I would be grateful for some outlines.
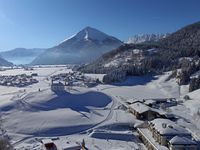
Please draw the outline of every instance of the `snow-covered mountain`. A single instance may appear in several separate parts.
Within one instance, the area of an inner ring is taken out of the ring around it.
[[[145,42],[154,42],[167,37],[169,34],[140,34],[136,35],[132,37],[129,38],[127,42],[127,43],[131,44],[129,43],[136,44],[137,44]]]
[[[33,64],[77,64],[89,62],[93,60],[101,55],[118,47],[123,44],[121,41],[114,37],[108,35],[96,29],[89,27],[87,27],[82,30],[76,34],[65,40],[58,45],[54,47],[48,49],[43,53],[36,58],[32,63]]]
[[[0,54],[3,58],[15,64],[29,64],[31,62],[39,55],[43,52],[44,52],[44,49],[38,48],[31,49],[21,48],[17,48],[12,50],[1,52]]]

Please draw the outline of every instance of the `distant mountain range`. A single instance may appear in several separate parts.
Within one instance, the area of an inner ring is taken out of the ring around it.
[[[129,39],[127,43],[124,43],[112,36],[110,36],[96,29],[89,27],[85,28],[76,34],[63,41],[59,44],[51,48],[45,49],[31,49],[19,48],[5,52],[1,52],[0,54],[3,58],[16,64],[24,64],[29,63],[33,65],[52,64],[87,64],[84,69],[90,72],[105,72],[103,70],[109,70],[110,66],[119,68],[125,64],[134,64],[136,67],[138,62],[140,65],[147,61],[153,66],[147,66],[153,70],[163,68],[169,68],[172,66],[177,66],[178,59],[182,57],[189,57],[200,56],[200,21],[191,25],[185,27],[171,34],[145,34],[137,35]],[[137,52],[141,54],[137,56]],[[156,62],[159,64],[154,64]]]
[[[27,64],[31,63],[34,59],[42,53],[43,53],[45,49],[37,48],[31,49],[21,48],[17,48],[12,50],[1,52],[0,51],[0,55],[5,59],[15,64]]]
[[[171,34],[166,33],[168,34],[139,34],[129,38],[127,42],[129,44],[137,44],[147,42],[156,42],[160,40],[161,39],[163,39],[169,36]]]
[[[18,48],[4,52],[0,52],[0,54],[4,59],[9,61],[15,64],[29,64],[34,65],[53,64],[51,65],[58,64],[82,64],[91,62],[95,60],[95,59],[112,50],[115,49],[124,44],[123,42],[112,36],[106,34],[98,30],[91,27],[87,27],[82,30],[76,34],[70,37],[63,41],[59,44],[51,48],[44,49],[38,48],[30,49],[22,48]],[[165,38],[170,34],[140,34],[133,37],[129,39],[127,43],[137,44],[147,42],[156,42],[161,39]]]
[[[33,65],[50,64],[81,64],[90,62],[94,60],[98,57],[107,52],[111,51],[111,50],[116,48],[123,44],[121,41],[116,38],[112,36],[110,36],[96,29],[89,27],[87,27],[82,30],[73,36],[65,40],[58,45],[48,49],[42,53],[42,54],[35,58],[31,64]]]

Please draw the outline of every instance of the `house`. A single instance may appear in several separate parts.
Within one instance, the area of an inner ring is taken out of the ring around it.
[[[149,122],[148,124],[148,128],[152,133],[153,138],[161,145],[168,146],[169,141],[174,137],[177,136],[182,136],[190,139],[192,138],[191,135],[186,129],[179,126],[177,124],[170,120],[166,119],[162,119],[158,118],[160,119],[154,119],[154,120]]]
[[[42,142],[44,149],[45,150],[57,150],[57,148],[54,142],[50,139],[44,139],[40,142]]]
[[[191,139],[190,139],[186,137],[176,136],[172,138],[169,142],[169,149],[172,150],[197,150],[197,143]]]
[[[144,120],[152,120],[160,116],[160,115],[157,110],[153,109],[146,105],[140,102],[135,102],[137,103],[134,103],[130,105],[129,106],[129,110],[137,119]]]
[[[176,150],[197,150],[197,144],[192,138],[191,134],[184,128],[179,126],[175,123],[172,121],[167,119],[163,119],[159,118],[160,119],[154,119],[153,121],[149,121],[148,123],[148,127],[141,127],[137,128],[137,131],[141,140],[147,148],[149,150],[159,150],[163,149]]]
[[[72,141],[68,142],[70,141],[61,140],[58,138],[59,139],[55,139],[54,142],[58,150],[82,150],[82,145],[78,142],[70,142]]]

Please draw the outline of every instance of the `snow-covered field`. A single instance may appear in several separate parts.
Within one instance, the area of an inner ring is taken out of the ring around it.
[[[94,150],[105,150],[118,149],[122,150],[145,149],[143,145],[139,142],[135,132],[130,126],[135,126],[133,125],[141,122],[134,118],[134,116],[119,107],[130,98],[142,99],[147,98],[175,98],[179,99],[181,93],[183,97],[187,90],[187,86],[179,88],[175,80],[166,81],[170,73],[158,76],[129,77],[125,82],[112,85],[108,85],[100,84],[93,88],[75,87],[64,93],[55,93],[50,90],[50,81],[46,79],[55,74],[70,72],[71,70],[64,66],[49,66],[51,67],[34,68],[34,70],[26,71],[22,69],[14,69],[0,72],[1,75],[9,75],[38,73],[38,77],[34,77],[40,82],[24,88],[0,86],[0,108],[3,121],[3,126],[11,140],[13,145],[20,150],[27,149],[41,149],[41,144],[37,139],[48,138],[56,138],[55,141],[63,143],[68,142],[81,142],[84,138],[87,148]],[[184,124],[187,128],[193,132],[200,133],[200,127],[196,121],[198,121],[198,113],[200,106],[199,90],[196,91],[187,95],[192,98],[181,105],[175,106],[170,111],[182,117],[177,123]],[[90,75],[87,76],[102,79],[103,75]],[[183,109],[186,114],[182,113]],[[196,134],[197,139],[199,134]]]

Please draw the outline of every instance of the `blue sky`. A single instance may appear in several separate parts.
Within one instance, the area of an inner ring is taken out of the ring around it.
[[[114,36],[122,40],[126,41],[130,36],[141,33],[161,33],[172,32],[186,25],[200,20],[200,0],[0,0],[0,50],[9,50],[17,47],[36,48],[46,48],[51,47],[57,44],[61,41],[77,32],[86,26],[90,26],[98,29],[106,33]]]

